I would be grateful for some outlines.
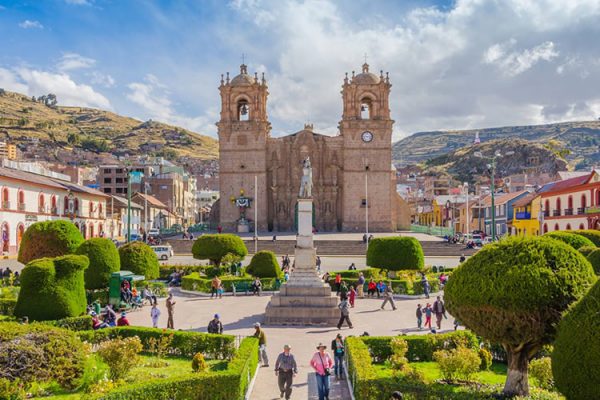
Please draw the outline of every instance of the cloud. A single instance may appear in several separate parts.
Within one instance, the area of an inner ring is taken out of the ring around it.
[[[8,90],[24,93],[30,96],[38,96],[44,94],[53,93],[57,95],[59,104],[64,105],[92,107],[97,107],[105,109],[112,109],[110,101],[103,95],[94,90],[91,86],[77,83],[68,75],[64,73],[55,73],[33,69],[25,67],[18,67],[11,70],[4,68],[0,68],[0,86]]]
[[[485,63],[497,65],[500,70],[506,75],[512,77],[520,74],[528,70],[540,61],[551,61],[559,56],[559,52],[555,50],[555,46],[553,42],[549,41],[540,44],[530,49],[525,49],[521,51],[506,53],[506,48],[515,45],[516,41],[513,39],[507,44],[495,44],[486,50],[483,58]]]
[[[96,85],[100,85],[107,88],[110,88],[114,86],[116,82],[114,78],[110,75],[108,74],[104,74],[98,71],[94,71],[90,74],[91,78],[91,83]]]
[[[19,27],[20,27],[24,29],[43,29],[44,27],[39,21],[35,20],[25,20],[20,23],[19,22]]]
[[[82,56],[76,53],[64,53],[61,59],[57,65],[57,68],[61,71],[68,71],[73,70],[90,68],[94,66],[96,62],[94,59]]]

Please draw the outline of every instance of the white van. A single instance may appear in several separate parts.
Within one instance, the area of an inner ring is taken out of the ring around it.
[[[160,230],[157,228],[152,228],[148,230],[148,236],[154,237],[158,237],[160,234]]]
[[[171,245],[160,245],[158,246],[151,246],[151,247],[157,256],[159,260],[168,260],[169,258],[173,257],[174,253]]]

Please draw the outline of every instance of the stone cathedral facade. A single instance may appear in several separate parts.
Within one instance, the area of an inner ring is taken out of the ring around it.
[[[319,231],[365,232],[367,213],[365,208],[368,203],[368,225],[370,232],[394,231],[398,224],[397,210],[401,201],[395,189],[395,170],[392,165],[392,128],[394,123],[390,115],[389,96],[391,85],[388,76],[381,73],[377,75],[369,71],[369,65],[364,63],[361,73],[344,78],[342,88],[343,111],[337,136],[328,136],[314,132],[312,125],[307,124],[298,132],[284,137],[272,137],[267,111],[268,87],[264,76],[249,75],[245,64],[240,67],[240,74],[231,79],[223,76],[219,88],[222,102],[220,120],[217,124],[220,149],[220,179],[219,222],[225,231],[236,231],[241,222],[253,226],[255,210],[258,210],[258,231],[288,232],[297,230],[297,201],[300,184],[302,161],[309,155],[313,170],[313,225]],[[255,197],[255,180],[258,189]]]

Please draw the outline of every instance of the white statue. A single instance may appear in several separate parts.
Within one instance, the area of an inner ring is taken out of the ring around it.
[[[303,174],[301,178],[301,181],[299,195],[300,198],[312,198],[312,169],[310,159],[308,155],[304,161],[303,159],[303,169],[302,167]]]

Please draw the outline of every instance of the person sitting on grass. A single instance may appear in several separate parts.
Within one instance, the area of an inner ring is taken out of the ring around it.
[[[92,318],[92,326],[94,330],[96,330],[109,327],[108,326],[108,324],[104,322],[101,321],[96,312],[93,311],[91,314]]]
[[[107,304],[105,308],[103,319],[106,324],[113,327],[116,326],[116,321],[117,317],[115,312],[110,304]]]
[[[117,321],[117,326],[130,326],[130,324],[127,318],[127,316],[126,312],[123,312],[122,311],[121,316]]]

